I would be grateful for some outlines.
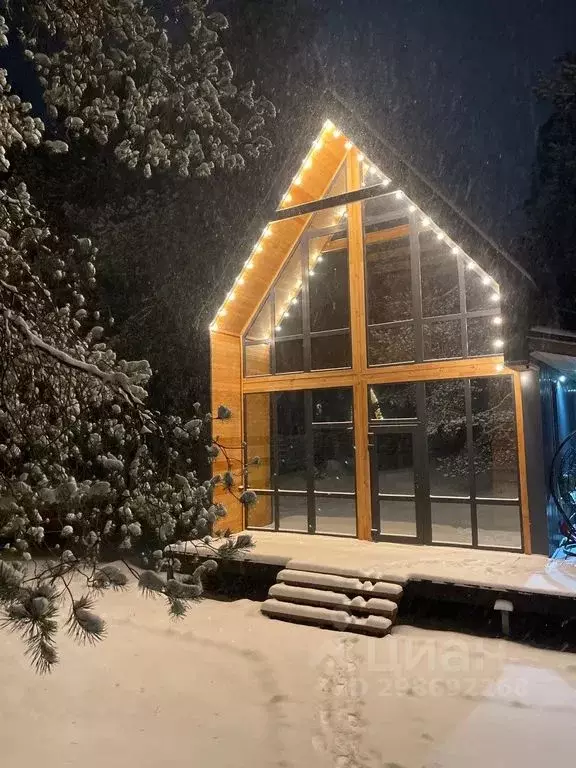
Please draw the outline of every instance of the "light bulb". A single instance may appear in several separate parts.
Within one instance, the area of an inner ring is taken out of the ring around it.
[[[358,155],[358,159],[361,163],[364,159],[364,154],[360,153]]]
[[[414,213],[417,209],[417,206],[413,204],[409,205],[409,211],[410,213]]]
[[[262,252],[263,248],[263,246],[259,243],[257,243],[254,247],[253,251],[256,253],[258,253]]]
[[[292,305],[296,305],[298,304],[298,300],[297,298],[293,298],[291,301]]]
[[[563,374],[559,376],[558,380],[560,383],[564,383],[567,381],[567,377]]]
[[[300,186],[302,182],[302,177],[299,175],[294,178],[293,182],[296,186]]]
[[[209,329],[211,331],[217,331],[218,327],[216,322],[214,322],[210,324]]]
[[[489,276],[488,275],[484,275],[482,279],[482,284],[485,285],[489,285],[491,281]]]
[[[313,145],[312,145],[315,150],[319,149],[323,146],[323,142],[322,139],[318,138],[313,143]]]
[[[422,226],[426,227],[430,224],[430,220],[428,217],[424,217],[421,222]]]
[[[437,232],[436,235],[438,241],[443,241],[445,238],[446,237],[444,233],[442,232]]]
[[[235,299],[235,295],[234,292],[230,292],[227,297],[228,302],[229,301],[233,301]]]
[[[504,344],[504,341],[501,339],[496,339],[493,341],[493,345],[496,349],[500,349],[503,348]]]
[[[347,140],[345,144],[345,148],[348,150],[349,150],[353,147],[353,143],[349,140]]]
[[[306,169],[310,169],[312,166],[312,160],[311,158],[307,158],[304,162],[303,167]]]
[[[317,258],[318,263],[323,261],[323,257],[324,256],[320,255]]]
[[[387,187],[390,185],[391,181],[389,178],[384,178],[381,182],[382,186]]]
[[[459,252],[459,250],[457,246],[453,246],[455,247],[452,247],[451,252],[453,255],[457,255]]]
[[[502,325],[502,323],[503,321],[501,316],[495,316],[492,321],[493,324],[496,325]]]
[[[377,168],[374,166],[370,166],[368,169],[368,173],[373,174],[377,174],[378,172]]]
[[[500,300],[500,296],[499,293],[496,292],[491,295],[490,300],[493,302],[497,302]]]
[[[403,192],[401,190],[397,190],[395,193],[395,198],[401,200],[403,196]]]
[[[267,238],[271,236],[272,232],[270,227],[268,225],[263,231],[262,236],[263,238]]]
[[[315,271],[312,269],[310,269],[308,273],[310,277],[315,275]]]
[[[280,331],[282,330],[282,326],[281,325],[277,325],[275,328],[275,330],[279,332]]]
[[[470,270],[474,270],[476,266],[475,262],[473,260],[469,260],[466,266],[467,269]]]
[[[244,278],[241,276],[240,276],[236,279],[236,283],[239,285],[243,285],[245,282]]]
[[[500,372],[504,370],[504,364],[502,363],[500,363],[496,365],[496,371]]]
[[[285,311],[283,316],[284,318],[288,318],[290,317],[290,313],[287,311]]]
[[[292,198],[292,195],[288,192],[284,195],[283,200],[284,201],[282,202],[287,203],[291,202]]]
[[[342,135],[340,130],[338,129],[334,129],[333,134],[335,138],[339,138]]]
[[[249,258],[245,263],[246,270],[247,269],[252,269],[253,267],[253,263]]]
[[[225,316],[227,314],[227,310],[225,308],[221,308],[218,314],[221,316]]]

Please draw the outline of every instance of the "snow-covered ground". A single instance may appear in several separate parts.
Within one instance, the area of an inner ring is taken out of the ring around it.
[[[78,647],[64,637],[61,643],[61,665],[50,677],[38,677],[29,667],[17,636],[0,634],[0,765],[8,767],[41,765],[45,768],[183,768],[188,766],[301,768],[306,765],[346,768],[469,768],[510,765],[539,768],[551,762],[571,764],[574,755],[570,737],[576,717],[576,658],[572,655],[534,649],[501,641],[399,627],[386,639],[372,639],[274,621],[259,614],[259,603],[202,601],[183,622],[171,623],[161,602],[144,599],[134,592],[105,595],[99,604],[110,625],[107,639],[96,647]]]

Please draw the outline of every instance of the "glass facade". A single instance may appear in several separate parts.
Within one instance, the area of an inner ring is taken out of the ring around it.
[[[271,527],[277,530],[317,532],[345,535],[356,535],[355,474],[352,405],[352,391],[349,387],[265,394],[265,402],[261,394],[245,395],[245,438],[247,454],[250,460],[257,456],[261,459],[247,474],[246,485],[258,491],[265,490],[267,515],[256,507],[249,510],[248,527]],[[262,451],[264,441],[269,448],[268,453]]]
[[[350,236],[346,207],[336,206],[313,213],[243,338],[244,378],[341,370],[348,384],[367,386],[367,440],[370,447],[371,517],[373,537],[422,543],[521,550],[522,546],[520,496],[513,377],[506,375],[488,375],[451,378],[435,362],[492,356],[502,353],[499,285],[417,211],[401,193],[391,191],[353,204],[361,211],[362,253],[358,225]],[[249,528],[356,536],[356,457],[353,386],[326,386],[316,389],[302,389],[283,391],[278,377],[272,384],[277,391],[244,395],[244,439],[247,458],[258,456],[259,462],[246,461],[244,484],[258,492],[258,503],[246,513]],[[360,378],[352,379],[350,247],[356,241],[356,264],[364,267],[366,355]],[[367,384],[375,367],[389,370],[391,382]],[[346,175],[342,169],[334,180],[330,195],[346,193]],[[419,364],[412,379],[410,368],[393,371],[400,364]],[[487,360],[478,372],[496,371]],[[253,389],[262,387],[268,382],[252,382]]]

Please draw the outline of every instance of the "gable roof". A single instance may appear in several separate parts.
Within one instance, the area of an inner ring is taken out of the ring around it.
[[[211,325],[211,330],[219,330],[238,335],[244,332],[308,223],[311,214],[305,205],[325,197],[348,152],[356,147],[368,161],[378,168],[388,191],[402,195],[421,213],[423,220],[454,247],[468,256],[478,268],[502,286],[514,285],[517,300],[535,295],[536,285],[529,273],[449,201],[445,195],[402,158],[386,139],[344,104],[334,91],[325,91],[322,98],[310,106],[302,125],[301,132],[287,152],[281,172],[276,176],[247,229],[246,237],[239,247],[245,255],[244,265]]]

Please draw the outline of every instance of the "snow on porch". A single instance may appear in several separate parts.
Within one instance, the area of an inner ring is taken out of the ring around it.
[[[410,580],[428,580],[576,598],[576,562],[552,560],[544,556],[486,550],[476,550],[451,547],[412,545],[382,542],[374,543],[351,538],[250,530],[256,546],[243,557],[248,561],[289,567],[295,569],[320,571],[326,573],[338,573],[401,583]]]

